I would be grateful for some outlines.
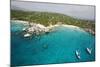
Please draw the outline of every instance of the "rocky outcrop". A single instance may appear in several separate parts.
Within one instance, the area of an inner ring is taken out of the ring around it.
[[[49,32],[50,29],[40,24],[32,23],[31,24],[28,28],[24,29],[26,28],[23,28],[23,31],[26,31],[26,34],[24,36],[26,37],[31,36],[33,34],[38,35],[44,33]],[[28,36],[27,35],[28,33]]]
[[[95,31],[91,30],[93,29],[84,28],[84,30],[92,34],[93,35],[95,35]]]

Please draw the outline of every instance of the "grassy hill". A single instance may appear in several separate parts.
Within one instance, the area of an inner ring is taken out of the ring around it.
[[[58,24],[56,23],[60,22],[64,24],[73,25],[78,26],[82,28],[86,28],[91,29],[94,31],[95,31],[95,21],[85,20],[78,19],[68,16],[67,16],[63,14],[54,13],[44,12],[37,12],[33,11],[35,12],[20,11],[15,10],[11,10],[11,19],[22,20],[23,20],[31,22],[39,23],[44,25],[47,26],[50,24]]]

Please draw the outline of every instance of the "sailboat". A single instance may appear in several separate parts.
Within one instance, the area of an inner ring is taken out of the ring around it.
[[[92,49],[88,48],[86,48],[86,52],[87,50],[88,54],[91,54],[92,53]]]
[[[76,50],[75,52],[77,59],[78,59],[82,58],[80,57],[80,53]]]

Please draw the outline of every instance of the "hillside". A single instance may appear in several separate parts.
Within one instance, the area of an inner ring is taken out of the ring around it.
[[[15,19],[16,20],[22,20],[32,22],[39,23],[44,25],[47,26],[51,24],[53,25],[58,23],[59,22],[63,24],[73,25],[81,27],[81,28],[90,29],[93,31],[95,31],[95,21],[85,20],[83,20],[79,19],[64,15],[64,14],[53,13],[45,12],[37,12],[33,11],[35,12],[20,11],[16,10],[15,12],[15,10],[11,10],[11,20]]]

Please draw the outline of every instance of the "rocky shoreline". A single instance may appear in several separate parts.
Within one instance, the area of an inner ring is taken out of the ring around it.
[[[38,35],[45,33],[48,33],[52,31],[53,27],[61,26],[75,28],[76,29],[80,29],[80,27],[75,26],[71,25],[61,24],[51,25],[47,26],[47,27],[41,24],[34,23],[30,23],[30,25],[28,23],[28,21],[23,21],[17,20],[13,20],[11,21],[17,22],[17,21],[21,23],[23,23],[30,26],[27,28],[24,28],[22,29],[25,34],[24,33],[24,37],[29,37],[33,35],[33,34]],[[85,31],[90,33],[91,34],[95,35],[95,33],[92,29],[84,28],[83,28]]]
[[[40,25],[42,24],[31,23],[31,25],[27,28],[25,28],[22,30],[26,32],[27,33],[23,36],[26,37],[31,36],[33,34],[38,35],[44,33],[46,33],[50,31],[50,29],[45,27],[46,26]]]
[[[95,35],[95,31],[91,30],[93,29],[83,28],[86,32],[88,32],[93,35]]]

